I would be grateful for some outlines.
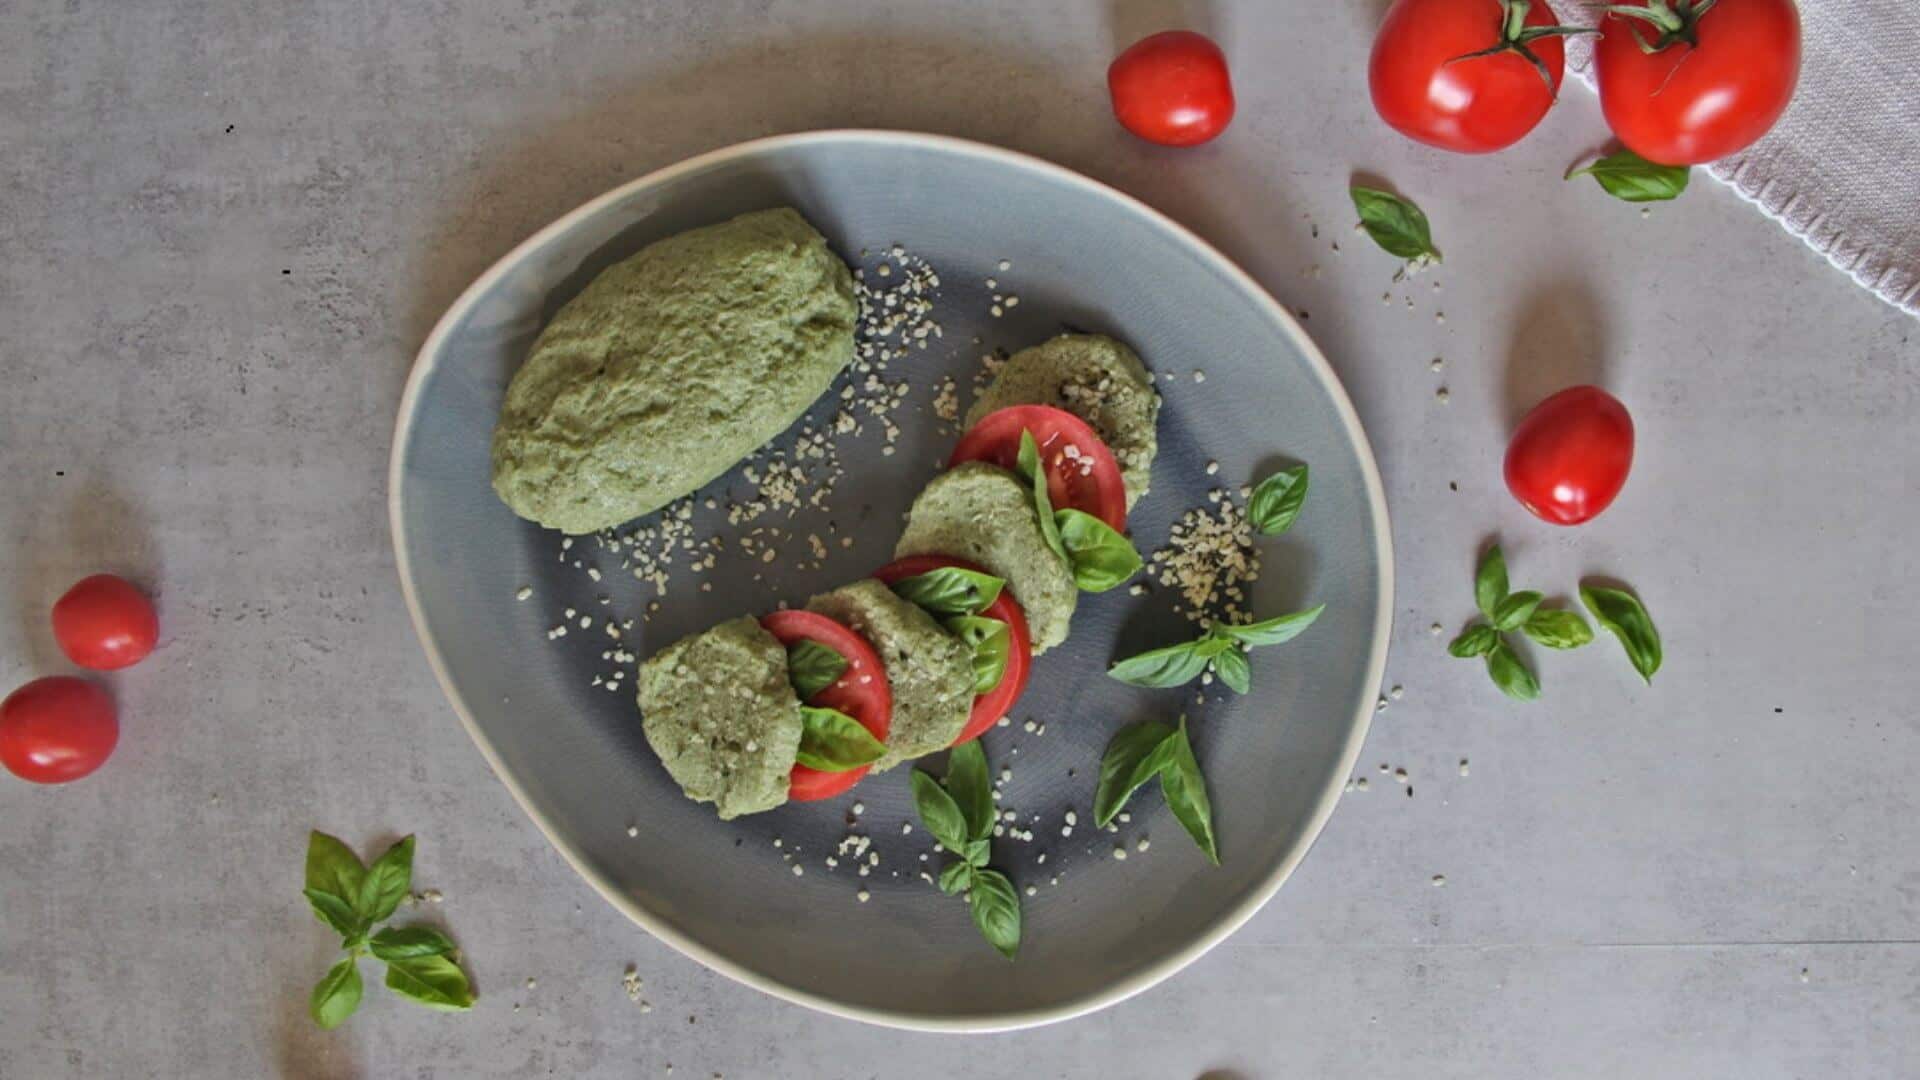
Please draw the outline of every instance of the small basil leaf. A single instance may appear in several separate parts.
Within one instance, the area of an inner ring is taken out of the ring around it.
[[[970,886],[975,868],[967,861],[955,861],[947,864],[939,876],[938,886],[942,892],[948,895],[955,895],[966,890]]]
[[[1497,604],[1491,618],[1495,629],[1503,632],[1517,629],[1527,621],[1538,607],[1544,597],[1538,591],[1524,590],[1510,594]]]
[[[312,990],[309,1003],[309,1011],[312,1018],[321,1028],[329,1030],[336,1028],[355,1012],[362,998],[363,986],[357,967],[357,957],[347,956],[334,964]]]
[[[1580,591],[1582,601],[1603,627],[1615,635],[1621,642],[1630,661],[1648,684],[1660,667],[1663,659],[1661,638],[1644,607],[1635,595],[1623,590],[1602,586],[1583,585]]]
[[[1211,817],[1211,808],[1204,779],[1189,740],[1185,718],[1181,718],[1179,729],[1166,741],[1166,761],[1159,774],[1164,798],[1177,819],[1214,865],[1220,864]]]
[[[990,836],[998,815],[993,802],[988,762],[981,741],[975,739],[950,751],[944,788],[960,811],[966,837],[979,840]],[[957,854],[963,853],[960,846],[948,845]]]
[[[836,682],[848,669],[848,661],[836,650],[811,639],[803,639],[787,649],[789,680],[800,700],[805,702]]]
[[[1500,546],[1496,544],[1489,547],[1478,567],[1475,585],[1476,604],[1483,615],[1490,619],[1494,618],[1496,607],[1508,596],[1509,586],[1506,566]]]
[[[1453,640],[1448,647],[1451,656],[1462,658],[1471,658],[1488,654],[1499,642],[1499,634],[1490,626],[1482,623],[1474,625]]]
[[[1156,649],[1121,660],[1108,669],[1110,677],[1132,685],[1153,688],[1166,688],[1185,684],[1203,673],[1209,660],[1220,651],[1220,647],[1200,642],[1187,642]]]
[[[1623,149],[1565,174],[1568,181],[1582,175],[1591,175],[1608,194],[1627,202],[1646,202],[1672,200],[1681,194],[1688,186],[1690,167],[1662,165],[1648,160],[1630,150]]]
[[[943,567],[896,582],[891,588],[896,594],[936,616],[972,615],[982,612],[997,599],[1005,585],[1004,579],[991,575],[958,567]]]
[[[313,830],[310,834],[305,867],[305,887],[350,900],[358,896],[366,871],[359,857],[338,838]]]
[[[1247,694],[1250,688],[1250,667],[1246,654],[1237,648],[1231,648],[1219,654],[1213,661],[1215,675],[1223,683],[1237,694]]]
[[[885,745],[856,720],[834,709],[804,706],[800,710],[803,724],[799,748],[795,759],[798,764],[824,772],[845,772],[872,764],[885,754]]]
[[[958,855],[963,853],[969,836],[967,822],[955,800],[941,784],[929,774],[921,770],[915,770],[911,775],[911,784],[917,812],[923,825],[944,848]]]
[[[1576,612],[1563,610],[1536,610],[1520,628],[1528,638],[1541,645],[1557,649],[1571,649],[1583,646],[1591,642],[1594,633],[1585,618]]]
[[[969,841],[964,854],[965,862],[976,868],[986,866],[990,860],[991,851],[990,840],[986,838],[976,838]]]
[[[1248,519],[1255,529],[1266,535],[1277,535],[1288,530],[1301,510],[1308,491],[1308,468],[1303,464],[1277,471],[1264,479],[1256,486],[1248,502]]]
[[[1030,431],[1023,430],[1017,460],[1020,470],[1031,486],[1036,513],[1044,541],[1057,556],[1071,564],[1071,560],[1059,532],[1049,494],[1047,480],[1036,441]]]
[[[946,629],[971,647],[974,678],[973,692],[976,696],[988,693],[1000,684],[1005,672],[1010,648],[1010,637],[1007,625],[999,620],[981,616],[959,615],[947,618],[944,623]]]
[[[1134,546],[1120,533],[1096,517],[1076,509],[1062,509],[1055,514],[1057,530],[1077,586],[1081,591],[1097,593],[1107,591],[1122,584],[1141,569],[1142,560]]]
[[[968,894],[969,909],[975,924],[984,938],[1007,959],[1012,960],[1017,954],[1021,933],[1021,914],[1019,897],[1011,881],[998,871],[990,869],[975,870]]]
[[[1101,762],[1094,803],[1095,822],[1098,827],[1105,828],[1126,804],[1134,792],[1154,776],[1162,760],[1155,753],[1175,731],[1171,726],[1155,721],[1148,721],[1122,729],[1110,741]]]
[[[1213,628],[1239,642],[1255,647],[1281,644],[1291,640],[1313,623],[1324,610],[1326,605],[1322,604],[1299,612],[1246,624],[1239,625],[1216,623]]]
[[[413,926],[401,928],[384,928],[373,935],[367,943],[373,955],[385,962],[412,957],[444,955],[453,952],[455,947],[452,941],[439,931],[427,926]]]
[[[1394,255],[1409,260],[1425,258],[1437,262],[1441,260],[1441,253],[1433,244],[1427,216],[1413,203],[1390,193],[1354,184],[1349,190],[1361,223],[1367,233],[1381,248]]]
[[[359,932],[361,927],[350,902],[329,892],[314,888],[306,888],[304,893],[318,919],[346,939]]]
[[[475,997],[465,973],[444,955],[410,957],[388,961],[386,986],[402,996],[429,1007],[445,1011],[463,1011],[472,1007]]]
[[[1494,683],[1508,696],[1517,700],[1528,702],[1536,700],[1540,692],[1538,681],[1532,672],[1504,641],[1499,641],[1486,654],[1486,662],[1489,675]]]
[[[355,901],[356,913],[366,926],[372,925],[390,917],[409,892],[415,843],[410,834],[393,845],[370,866]]]

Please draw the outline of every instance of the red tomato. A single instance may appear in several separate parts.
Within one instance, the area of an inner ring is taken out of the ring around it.
[[[1554,15],[1545,0],[1396,0],[1377,33],[1369,64],[1369,87],[1376,112],[1395,130],[1422,143],[1464,153],[1490,153],[1515,143],[1538,124],[1555,100],[1563,76],[1564,54]]]
[[[1009,644],[1007,663],[1000,683],[987,693],[976,696],[967,722],[952,745],[957,746],[976,738],[1009,712],[1024,690],[1031,672],[1031,638],[1023,611],[1008,589],[1003,588],[997,599],[982,612],[983,616],[1001,621],[1008,626]],[[944,567],[954,567],[984,573],[982,568],[962,560],[936,555],[917,555],[897,560],[875,572],[874,577],[887,585]]]
[[[1627,479],[1633,455],[1634,428],[1626,408],[1610,394],[1595,386],[1576,386],[1550,396],[1528,413],[1513,435],[1505,460],[1505,480],[1511,492],[1528,510],[1549,523],[1568,526],[1580,524],[1600,514],[1612,503]]]
[[[839,653],[848,666],[839,679],[809,699],[806,704],[839,710],[859,723],[883,743],[889,731],[892,702],[890,684],[882,662],[872,646],[855,631],[826,616],[803,610],[783,610],[768,614],[760,620],[762,626],[786,647],[810,639]],[[790,775],[790,800],[813,801],[833,797],[851,788],[870,771],[868,766],[842,772],[827,772],[796,764]]]
[[[53,605],[52,622],[55,637],[62,651],[76,665],[95,670],[114,670],[135,664],[150,654],[158,637],[158,620],[150,600],[132,584],[112,574],[95,574],[76,583]]]
[[[1126,505],[1124,484],[1116,458],[1088,424],[1069,412],[1048,406],[1028,405],[1005,408],[986,415],[963,436],[950,459],[949,467],[968,461],[985,461],[1018,473],[1018,455],[1022,431],[1033,433],[1047,477],[1050,501],[1055,509],[1075,508],[1091,514],[1119,532],[1125,529]]]
[[[1235,104],[1226,59],[1219,47],[1206,36],[1188,31],[1169,31],[1151,35],[1125,50],[1109,67],[1108,80],[1114,114],[1123,126],[1138,137],[1160,145],[1183,147],[1198,145],[1217,137],[1233,119]]]
[[[0,764],[20,778],[37,783],[52,784],[74,781],[94,772],[109,757],[117,743],[119,729],[114,702],[105,690],[85,680],[67,676],[39,678],[17,689],[0,704]]]
[[[1594,69],[1605,120],[1624,145],[1648,160],[1671,165],[1688,165],[1715,160],[1745,148],[1768,131],[1786,108],[1797,85],[1801,46],[1798,13],[1792,0],[1647,0],[1651,20],[1608,14],[1595,49]],[[1651,54],[1642,50],[1641,40],[1660,48]]]

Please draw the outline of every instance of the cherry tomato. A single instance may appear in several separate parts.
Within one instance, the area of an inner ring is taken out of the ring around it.
[[[84,680],[66,675],[37,679],[17,689],[0,704],[0,764],[20,778],[42,784],[66,783],[89,775],[107,760],[117,743],[119,730],[114,702],[105,690]]]
[[[1169,31],[1151,35],[1125,50],[1109,67],[1108,82],[1115,116],[1124,127],[1138,137],[1160,145],[1184,147],[1205,143],[1223,132],[1234,116],[1235,104],[1226,58],[1220,48],[1206,36],[1188,31]]]
[[[1715,160],[1745,148],[1766,133],[1785,110],[1796,88],[1801,52],[1800,22],[1793,0],[1646,0],[1647,19],[1610,14],[1603,20],[1593,62],[1604,118],[1623,144],[1644,158],[1668,165],[1688,165]],[[1641,42],[1658,47],[1657,52],[1644,52]]]
[[[1505,480],[1514,497],[1531,512],[1549,523],[1568,526],[1580,524],[1600,514],[1610,505],[1625,483],[1633,460],[1634,428],[1626,408],[1615,397],[1595,386],[1576,386],[1549,396],[1526,415],[1513,435],[1505,460]]]
[[[985,416],[963,436],[949,461],[949,467],[968,461],[985,461],[1018,473],[1018,455],[1022,431],[1033,433],[1048,480],[1049,497],[1055,510],[1073,508],[1093,515],[1118,531],[1124,530],[1126,517],[1125,488],[1116,458],[1089,425],[1073,414],[1050,406],[1028,405],[1000,409]]]
[[[114,670],[135,664],[150,654],[158,637],[158,621],[152,604],[142,592],[124,579],[110,574],[95,574],[76,583],[53,605],[52,622],[55,637],[62,651],[76,665],[95,670]]]
[[[1008,626],[1009,644],[1007,663],[1000,682],[991,690],[974,698],[967,723],[951,745],[957,746],[978,737],[1009,712],[1026,687],[1031,669],[1031,637],[1023,611],[1008,589],[1003,588],[997,599],[982,612],[983,616],[1001,621]],[[944,567],[956,567],[977,572],[986,572],[979,567],[966,561],[938,555],[916,555],[895,561],[875,572],[874,577],[888,585]]]
[[[1533,129],[1552,106],[1563,78],[1564,51],[1554,15],[1545,0],[1396,0],[1376,35],[1369,64],[1369,87],[1376,112],[1395,130],[1422,143],[1462,153],[1487,153],[1509,146]]]
[[[761,626],[787,647],[808,639],[836,651],[848,664],[840,678],[814,695],[805,704],[836,709],[858,722],[883,743],[889,731],[892,702],[890,684],[882,662],[872,646],[855,631],[826,616],[803,610],[780,610],[762,617]],[[866,766],[842,772],[827,772],[796,764],[791,771],[789,798],[795,801],[813,801],[833,797],[851,788],[871,770]]]

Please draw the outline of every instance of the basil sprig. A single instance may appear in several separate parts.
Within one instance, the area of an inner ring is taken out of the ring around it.
[[[1671,200],[1679,196],[1688,186],[1690,167],[1664,165],[1650,161],[1628,149],[1624,149],[1602,157],[1587,165],[1570,170],[1563,179],[1570,180],[1582,175],[1591,175],[1601,188],[1618,199],[1635,203]]]
[[[944,783],[918,768],[910,776],[916,808],[923,825],[955,859],[944,867],[938,879],[939,888],[949,896],[965,892],[973,922],[990,945],[1011,961],[1017,954],[1021,933],[1021,909],[1018,893],[1005,874],[990,867],[992,831],[997,818],[985,754],[978,739],[955,748],[949,755],[948,771]]]
[[[1648,684],[1661,665],[1663,657],[1661,638],[1644,607],[1636,596],[1626,590],[1600,585],[1583,583],[1580,590],[1582,602],[1600,623],[1620,640],[1631,663]]]
[[[1511,591],[1504,556],[1498,544],[1489,547],[1476,570],[1475,601],[1486,622],[1474,622],[1447,646],[1451,655],[1460,658],[1483,658],[1490,678],[1509,697],[1522,701],[1535,701],[1540,695],[1540,682],[1503,635],[1517,631],[1541,646],[1563,650],[1577,648],[1592,641],[1592,629],[1578,612],[1542,608],[1543,594],[1533,590]]]
[[[470,1008],[476,997],[465,974],[450,957],[456,950],[453,942],[437,930],[425,926],[373,928],[391,917],[410,890],[414,837],[407,836],[388,849],[369,868],[338,838],[313,830],[306,856],[304,893],[318,919],[341,936],[345,955],[333,965],[311,991],[308,1012],[320,1027],[331,1030],[345,1021],[358,1007],[364,992],[357,961],[369,954],[387,964],[386,985],[401,996],[435,1009],[459,1012]]]
[[[1037,443],[1030,431],[1023,431],[1017,461],[1019,470],[1031,485],[1036,513],[1046,545],[1068,565],[1081,592],[1105,592],[1124,583],[1142,568],[1143,560],[1127,538],[1095,516],[1070,507],[1056,511],[1051,504],[1047,480]]]
[[[804,703],[840,679],[850,665],[845,657],[832,648],[811,639],[801,639],[787,649],[789,679],[799,699]]]
[[[892,589],[896,594],[938,617],[979,614],[996,601],[1005,585],[1004,580],[995,576],[958,567],[944,567],[903,579],[893,584]]]
[[[1388,192],[1353,184],[1350,194],[1362,226],[1375,243],[1390,254],[1415,262],[1441,262],[1441,254],[1432,241],[1429,221],[1423,211],[1412,202]]]
[[[1127,804],[1134,793],[1152,779],[1159,778],[1163,797],[1179,822],[1213,865],[1220,864],[1204,777],[1192,749],[1184,715],[1176,728],[1154,720],[1124,728],[1113,737],[1102,760],[1095,798],[1095,822],[1104,829]]]
[[[1324,610],[1324,604],[1302,611],[1246,624],[1213,623],[1195,640],[1159,648],[1117,661],[1109,668],[1108,676],[1131,685],[1152,688],[1166,688],[1182,685],[1210,670],[1235,693],[1247,694],[1250,684],[1250,667],[1245,653],[1249,648],[1286,643],[1310,626]]]
[[[1278,535],[1288,530],[1301,510],[1308,492],[1308,469],[1305,463],[1277,471],[1256,485],[1248,502],[1247,516],[1254,528],[1265,535]]]
[[[872,764],[885,755],[885,745],[857,721],[846,714],[831,708],[802,706],[802,734],[795,761],[799,764],[823,772],[845,772]]]
[[[1006,622],[981,616],[959,615],[944,620],[945,628],[972,649],[972,667],[975,681],[973,691],[976,696],[990,692],[999,685],[1004,675],[1010,651],[1010,635]]]

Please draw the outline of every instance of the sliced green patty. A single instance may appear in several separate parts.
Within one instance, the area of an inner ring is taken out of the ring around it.
[[[873,767],[879,771],[950,745],[966,724],[973,696],[972,650],[924,611],[875,579],[864,579],[812,598],[806,608],[854,629],[874,647],[885,668],[893,701],[886,755]]]
[[[508,388],[491,447],[493,485],[515,514],[567,533],[590,533],[651,512],[709,482],[790,425],[824,392],[853,356],[856,309],[850,272],[822,238],[794,209],[759,211],[657,242],[603,272],[552,318]]]
[[[651,656],[640,668],[638,699],[644,735],[671,776],[691,800],[714,803],[722,820],[775,808],[788,800],[789,777],[799,746],[802,727],[800,704],[788,679],[786,648],[751,617],[740,617],[674,643]]]
[[[1123,343],[1101,335],[1063,335],[1011,356],[969,411],[965,421],[969,428],[989,412],[1017,405],[1036,404],[1060,408],[1085,420],[1110,448],[1121,467],[1129,507],[1148,491],[1152,463],[1157,451],[1156,423],[1161,402],[1150,375],[1137,354]]]
[[[965,462],[935,477],[914,502],[903,534],[895,549],[896,557],[936,553],[969,561],[1004,579],[1026,616],[1036,656],[1066,639],[1078,594],[1069,566],[1045,544],[1029,487],[1006,470],[980,462]]]

